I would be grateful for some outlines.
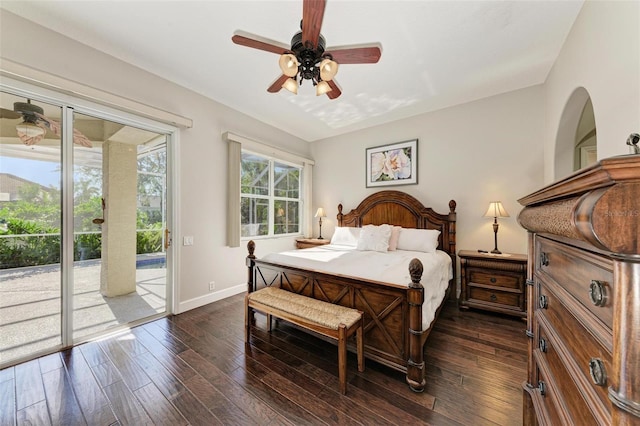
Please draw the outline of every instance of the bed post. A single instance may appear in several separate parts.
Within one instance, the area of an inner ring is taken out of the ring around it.
[[[247,245],[247,248],[249,253],[246,259],[246,265],[248,268],[247,291],[247,293],[252,293],[255,289],[254,274],[255,262],[256,256],[254,255],[255,247],[255,242],[252,240],[250,240]]]
[[[255,242],[251,239],[247,244],[247,248],[249,253],[246,259],[246,264],[248,268],[247,289],[247,295],[255,290],[255,276],[254,272],[255,268],[255,262],[256,256],[254,255],[255,247]],[[247,327],[254,322],[254,313],[253,309],[247,308],[245,314],[245,326]],[[246,336],[248,336],[248,332],[245,330]]]
[[[425,376],[425,368],[422,336],[424,332],[422,329],[422,306],[424,302],[424,288],[420,282],[423,272],[423,266],[419,259],[414,258],[410,263],[409,270],[412,282],[408,285],[409,323],[408,337],[409,341],[409,358],[407,362],[407,373],[406,380],[410,387],[415,392],[423,392],[426,383]]]
[[[449,205],[448,223],[449,247],[448,251],[452,259],[453,271],[453,277],[449,286],[449,300],[453,301],[457,301],[457,275],[456,241],[456,225],[457,215],[455,211],[457,204],[455,200],[450,200]]]
[[[337,213],[338,226],[341,227],[343,226],[343,221],[344,215],[342,211],[343,209],[343,205],[340,203],[338,206],[338,215]]]

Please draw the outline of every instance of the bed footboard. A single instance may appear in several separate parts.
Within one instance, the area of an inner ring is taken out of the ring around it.
[[[364,353],[367,358],[383,364],[406,373],[406,380],[411,389],[417,392],[423,391],[426,383],[425,377],[424,344],[430,330],[423,330],[422,321],[422,306],[424,302],[424,289],[420,281],[423,273],[423,264],[417,259],[412,259],[409,268],[412,282],[408,286],[404,286],[334,275],[322,272],[286,266],[259,260],[254,255],[255,243],[251,240],[247,246],[249,253],[246,259],[248,270],[247,292],[249,293],[266,286],[275,286],[294,293],[359,310],[364,313]],[[355,352],[355,346],[349,349]]]

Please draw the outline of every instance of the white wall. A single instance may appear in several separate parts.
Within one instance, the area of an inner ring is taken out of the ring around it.
[[[545,182],[549,183],[565,176],[554,176],[554,169],[566,169],[555,165],[556,153],[556,138],[565,106],[571,95],[577,88],[582,87],[589,93],[592,101],[596,123],[598,159],[630,153],[625,142],[631,132],[640,132],[640,1],[586,1],[583,6],[544,85],[545,95],[546,124],[544,136]]]
[[[516,217],[521,208],[517,200],[543,185],[543,89],[539,85],[391,123],[312,143],[313,158],[316,162],[314,180],[314,207],[323,206],[328,216],[323,222],[323,236],[330,237],[336,224],[337,204],[342,203],[346,212],[355,207],[366,196],[380,189],[397,189],[407,192],[438,212],[447,214],[449,199],[457,201],[457,250],[494,249],[492,220],[483,217],[490,201],[500,199],[511,216],[499,221],[498,248],[504,252],[526,253],[526,232],[517,224]],[[365,188],[365,148],[418,138],[418,185],[382,188]],[[318,231],[317,222],[314,228],[316,236]]]
[[[178,202],[180,234],[173,234],[174,250],[179,250],[178,281],[180,288],[179,300],[186,307],[193,307],[216,298],[216,294],[209,293],[208,282],[215,281],[218,295],[223,296],[236,286],[246,282],[245,258],[247,254],[245,246],[233,249],[226,247],[226,204],[227,148],[221,137],[223,132],[229,131],[276,146],[308,158],[310,151],[308,143],[195,93],[16,16],[3,10],[0,19],[0,43],[2,57],[56,75],[192,119],[194,127],[180,131],[179,161],[179,198]],[[269,251],[294,248],[293,238],[284,238],[273,242],[259,244],[256,255],[260,255]],[[179,245],[183,235],[194,235],[194,246],[184,247]]]

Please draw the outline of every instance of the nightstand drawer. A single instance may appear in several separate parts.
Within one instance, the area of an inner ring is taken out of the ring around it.
[[[476,301],[493,303],[501,305],[504,307],[511,306],[515,309],[520,309],[523,303],[523,295],[519,293],[505,292],[471,286],[469,288],[469,295],[468,302],[474,302]]]
[[[469,284],[473,283],[482,285],[515,289],[522,289],[522,274],[513,275],[509,275],[481,270],[470,269],[468,274],[470,280]]]

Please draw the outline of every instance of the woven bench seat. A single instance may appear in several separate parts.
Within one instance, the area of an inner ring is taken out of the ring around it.
[[[355,333],[359,371],[364,371],[363,340],[363,324],[362,313],[355,309],[349,308],[300,295],[274,287],[267,287],[247,294],[245,298],[245,342],[249,341],[251,325],[251,310],[257,310],[267,315],[267,331],[271,331],[272,316],[279,318],[338,341],[338,363],[340,390],[342,394],[346,393],[346,363],[347,354],[346,345],[347,339]]]

